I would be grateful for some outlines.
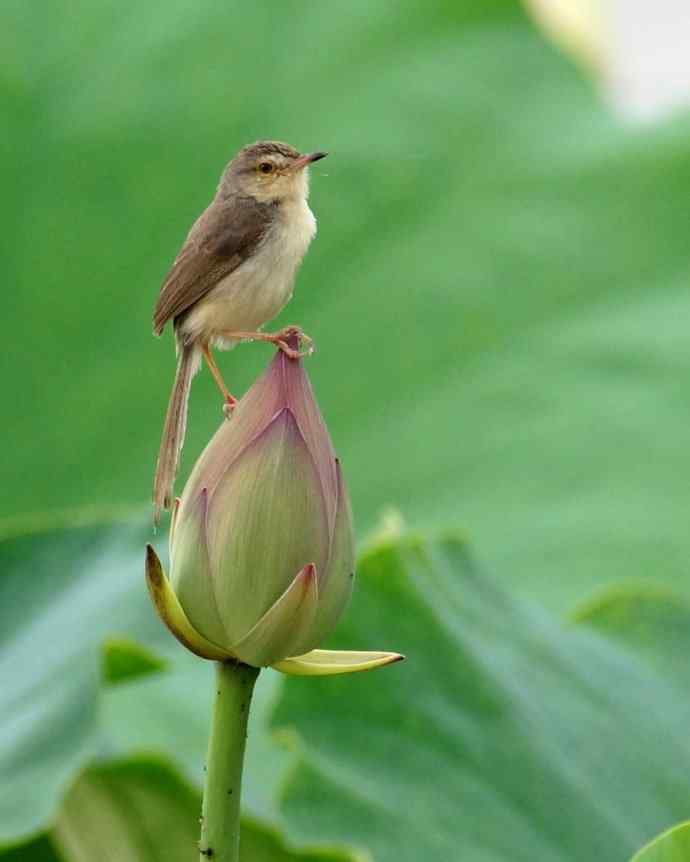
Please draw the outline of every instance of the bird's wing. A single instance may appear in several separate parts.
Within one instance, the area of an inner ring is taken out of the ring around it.
[[[222,201],[214,201],[199,218],[192,228],[170,271],[162,284],[153,314],[153,328],[156,335],[160,334],[168,320],[176,318],[196,303],[252,254],[265,235],[275,215],[274,207],[270,204],[257,202],[254,198],[234,196]]]

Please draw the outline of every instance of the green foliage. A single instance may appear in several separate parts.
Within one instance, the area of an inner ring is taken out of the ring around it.
[[[112,684],[127,681],[165,669],[165,662],[137,643],[127,638],[107,638],[103,645],[103,674],[106,681]]]
[[[166,765],[150,759],[134,759],[127,762],[91,769],[80,777],[67,795],[53,832],[53,841],[68,862],[86,862],[101,858],[109,849],[117,848],[117,862],[187,862],[197,856],[200,800],[198,792],[187,785]],[[241,862],[356,862],[351,856],[329,851],[299,853],[286,848],[281,838],[258,823],[247,821],[243,823]]]
[[[690,690],[690,664],[686,653],[690,623],[690,602],[667,590],[661,590],[642,584],[636,584],[624,589],[618,588],[605,591],[578,608],[573,617],[578,623],[586,625],[624,646],[631,647],[639,654],[645,656],[659,672],[686,690]]]
[[[200,781],[208,729],[211,685],[210,666],[187,655],[163,627],[153,611],[143,581],[143,537],[147,531],[132,523],[52,531],[0,541],[0,676],[4,679],[0,715],[0,775],[7,792],[0,793],[0,845],[36,832],[51,820],[66,785],[99,752],[115,753],[134,750],[154,750],[172,753],[191,779]],[[101,675],[102,643],[112,631],[141,643],[138,656],[168,655],[170,672],[109,687],[109,675]],[[248,809],[259,816],[272,812],[271,791],[288,757],[279,752],[272,756],[270,743],[261,737],[247,749],[249,763],[260,757],[256,789],[250,779],[246,791]],[[260,723],[274,696],[268,680],[257,691],[254,721]]]
[[[50,834],[1,854],[4,862],[89,862],[93,860],[113,859],[117,862],[188,862],[197,856],[200,798],[198,792],[185,783],[167,764],[150,758],[137,758],[89,769],[78,777],[67,794]],[[241,862],[361,862],[355,856],[335,849],[296,851],[287,847],[279,834],[257,821],[245,820],[242,825],[242,843]]]
[[[0,546],[0,674],[3,680],[3,708],[0,713],[0,770],[4,786],[12,789],[0,795],[0,843],[34,831],[50,818],[58,797],[70,779],[101,748],[99,709],[102,641],[114,631],[138,638],[157,631],[158,623],[141,590],[142,529],[110,526],[56,531],[5,540]]]
[[[312,685],[287,685],[275,721],[292,723],[303,740],[302,757],[283,795],[283,811],[301,841],[310,841],[323,834],[369,848],[377,862],[467,858],[477,862],[624,859],[652,834],[685,814],[690,791],[690,756],[687,741],[690,699],[634,653],[578,628],[566,628],[535,608],[513,600],[477,570],[463,545],[453,539],[439,543],[399,542],[373,550],[362,559],[356,598],[339,635],[341,644],[371,640],[393,644],[407,655],[407,662],[379,674],[353,679],[318,680]],[[690,644],[690,627],[685,629],[685,655]]]
[[[42,835],[34,840],[7,850],[1,853],[2,862],[65,862],[58,855],[50,839],[47,835]]]
[[[686,822],[669,830],[654,840],[633,857],[632,862],[686,862],[690,857],[690,822]]]
[[[412,524],[461,523],[473,532],[482,556],[510,583],[564,609],[588,588],[632,575],[688,585],[686,437],[690,411],[684,383],[690,372],[686,327],[689,311],[686,203],[690,190],[687,122],[635,132],[616,121],[574,69],[537,35],[515,1],[457,3],[404,0],[395,7],[366,0],[329,4],[209,2],[202,9],[186,0],[162,6],[111,1],[48,7],[10,0],[0,30],[5,156],[0,162],[3,202],[4,352],[17,360],[5,379],[0,417],[18,446],[4,465],[0,514],[12,515],[86,503],[147,500],[174,360],[169,334],[158,343],[150,335],[150,315],[157,288],[192,221],[209,200],[223,165],[239,145],[263,135],[332,151],[314,170],[312,199],[321,226],[290,305],[277,323],[300,322],[319,348],[308,366],[349,481],[360,531],[372,526],[382,505],[399,505]],[[206,372],[195,380],[183,476],[221,419],[218,395]],[[230,387],[243,392],[270,355],[267,347],[246,345],[221,359]]]
[[[667,653],[688,653],[690,626],[666,643],[660,638],[654,655],[633,636],[624,641],[601,626],[562,624],[536,607],[513,598],[476,568],[464,544],[453,538],[431,543],[404,537],[382,540],[361,559],[355,599],[332,647],[368,648],[383,644],[406,652],[407,662],[374,672],[334,678],[291,678],[278,690],[278,674],[262,673],[250,729],[245,812],[282,829],[295,847],[349,847],[380,862],[468,857],[479,862],[513,862],[514,858],[578,860],[627,858],[650,837],[684,816],[690,794],[690,756],[686,744],[690,697],[664,670]],[[90,833],[82,821],[109,823],[135,855],[144,844],[177,852],[196,832],[197,802],[207,737],[211,682],[210,665],[183,652],[154,617],[143,587],[142,530],[126,525],[63,531],[0,542],[3,708],[1,712],[2,838],[11,844],[48,830],[66,862],[87,858],[105,827]],[[104,631],[141,642],[142,649],[170,657],[165,671],[111,684],[98,674]],[[648,617],[663,625],[663,611],[652,595]],[[183,794],[169,764],[191,785]],[[28,623],[13,626],[20,606]],[[645,615],[642,597],[635,598],[638,616]],[[68,553],[69,567],[54,566]],[[255,841],[272,842],[263,831]]]
[[[117,862],[187,862],[193,858],[198,836],[198,819],[199,801],[197,792],[186,785],[165,766],[154,761],[133,760],[127,763],[91,769],[79,777],[66,796],[53,831],[54,841],[62,855],[71,862],[88,862],[106,855],[117,847]]]

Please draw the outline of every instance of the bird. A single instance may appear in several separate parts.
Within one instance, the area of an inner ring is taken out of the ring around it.
[[[192,381],[204,358],[225,400],[228,412],[237,401],[227,389],[212,354],[212,348],[230,349],[243,339],[272,342],[291,356],[296,352],[283,337],[286,330],[266,334],[260,329],[276,316],[290,300],[298,268],[316,232],[316,220],[309,206],[309,166],[327,155],[324,151],[304,153],[281,141],[261,140],[243,147],[224,168],[213,200],[193,224],[173,264],[162,283],[153,313],[153,334],[161,335],[168,321],[172,321],[177,355],[177,367],[163,427],[153,486],[154,523],[159,524],[161,510],[171,507],[173,487],[185,434],[189,393]]]

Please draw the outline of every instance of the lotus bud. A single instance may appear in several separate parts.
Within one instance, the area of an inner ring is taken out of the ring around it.
[[[364,669],[397,660],[397,653],[337,653],[314,649],[331,633],[349,600],[354,576],[354,543],[351,511],[342,473],[301,361],[278,351],[269,367],[245,395],[202,453],[174,510],[170,538],[171,575],[168,583],[151,547],[146,561],[149,587],[159,613],[176,636],[196,654],[218,660],[231,658],[256,667],[274,665],[285,672],[322,674]]]

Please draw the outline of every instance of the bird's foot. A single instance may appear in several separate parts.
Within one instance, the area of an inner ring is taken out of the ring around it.
[[[307,335],[298,326],[287,326],[278,332],[269,334],[269,340],[287,355],[290,359],[297,359],[309,356],[313,354],[315,349],[312,338]]]
[[[223,406],[223,412],[226,418],[230,419],[238,403],[238,399],[233,396],[228,392],[226,390]]]
[[[274,344],[291,359],[297,359],[311,355],[314,351],[313,340],[308,336],[297,326],[287,326],[275,333],[254,332],[246,331],[224,331],[219,334],[226,338],[238,340],[256,340]]]
[[[202,346],[202,350],[209,368],[215,381],[223,396],[224,401],[223,406],[223,411],[228,418],[232,411],[239,401],[230,393],[225,384],[221,373],[216,364],[208,344]]]

